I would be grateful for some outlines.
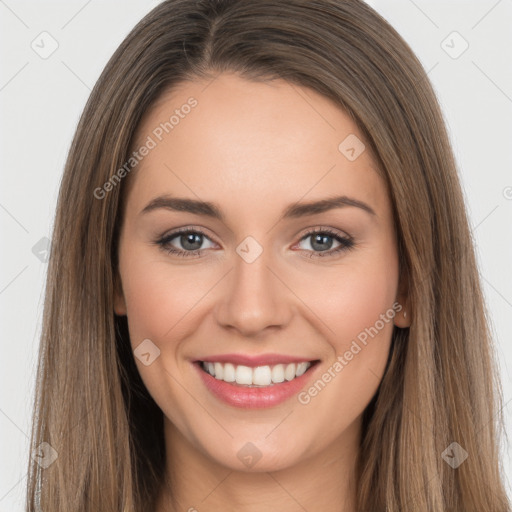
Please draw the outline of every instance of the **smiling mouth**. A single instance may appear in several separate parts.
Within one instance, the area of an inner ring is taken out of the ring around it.
[[[318,360],[294,363],[267,365],[252,367],[230,363],[196,361],[201,370],[215,378],[235,386],[248,387],[271,387],[286,382],[292,381],[300,377],[318,363]]]

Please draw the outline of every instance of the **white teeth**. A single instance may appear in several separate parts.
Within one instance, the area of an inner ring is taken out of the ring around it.
[[[231,383],[235,382],[239,385],[254,386],[268,386],[286,381],[290,381],[304,374],[311,365],[311,362],[291,363],[286,365],[282,364],[271,366],[266,365],[252,368],[242,365],[235,366],[231,363],[207,362],[202,362],[202,368],[216,379]]]
[[[252,369],[249,367],[241,365],[240,365],[236,367],[235,375],[235,379],[237,384],[242,384],[249,385],[253,383],[252,380]]]
[[[309,363],[302,362],[297,365],[296,376],[297,377],[303,375],[309,366]]]
[[[287,380],[288,381],[292,380],[295,376],[296,369],[296,365],[292,363],[291,363],[287,365],[284,373],[286,381]]]
[[[269,386],[272,381],[271,374],[271,370],[269,366],[264,366],[260,367],[253,368],[252,384],[263,386]]]
[[[285,378],[284,367],[282,364],[278,364],[272,368],[271,377],[272,382],[276,383],[280,383],[284,381]]]
[[[230,363],[225,363],[224,366],[223,380],[227,382],[235,382],[236,378],[235,369],[234,365]]]
[[[220,363],[217,362],[215,363],[214,364],[215,378],[220,379],[218,380],[223,380],[223,376],[224,370],[223,365]]]

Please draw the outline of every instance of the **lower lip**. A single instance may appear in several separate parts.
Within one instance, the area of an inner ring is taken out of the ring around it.
[[[313,363],[312,365],[302,376],[294,378],[293,380],[264,387],[250,387],[242,386],[226,382],[215,378],[203,370],[200,362],[195,362],[194,365],[199,373],[201,378],[205,385],[217,398],[230,405],[240,408],[255,409],[268,408],[280,404],[298,393],[306,384],[311,377],[317,366],[317,362]]]

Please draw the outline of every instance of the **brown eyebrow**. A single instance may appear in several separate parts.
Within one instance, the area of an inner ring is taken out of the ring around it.
[[[213,203],[209,202],[185,198],[174,197],[167,195],[157,197],[150,201],[146,207],[141,211],[141,215],[160,208],[206,216],[224,221],[224,217],[219,206]],[[367,204],[359,200],[345,196],[337,196],[330,198],[304,203],[297,203],[290,205],[285,209],[282,217],[283,219],[294,218],[318,214],[337,208],[347,207],[357,207],[376,217],[375,211]]]
[[[345,196],[338,196],[331,198],[327,198],[322,200],[305,203],[297,203],[288,207],[283,214],[283,218],[294,218],[322,213],[332,209],[346,207],[356,207],[361,209],[374,216],[376,216],[375,211],[367,204],[359,200]]]

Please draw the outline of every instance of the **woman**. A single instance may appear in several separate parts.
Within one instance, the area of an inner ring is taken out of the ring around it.
[[[158,6],[135,27],[112,57],[91,95],[75,135],[61,186],[50,259],[33,434],[33,449],[52,454],[47,464],[31,463],[27,510],[128,511],[222,510],[433,511],[510,511],[500,474],[498,457],[499,393],[474,250],[456,169],[439,108],[427,77],[409,47],[386,22],[364,3],[327,0],[277,2],[169,0]]]

